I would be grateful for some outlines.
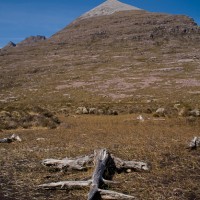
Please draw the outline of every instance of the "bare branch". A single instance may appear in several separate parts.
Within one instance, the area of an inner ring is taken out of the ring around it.
[[[10,138],[6,138],[0,139],[0,143],[11,143],[15,141],[19,141],[19,142],[23,141],[21,139],[18,135],[13,134]]]
[[[113,199],[120,200],[136,200],[137,198],[133,196],[127,195],[113,191],[109,190],[105,190],[99,189],[98,190],[101,196],[101,199],[106,200],[106,199],[108,200],[112,200],[110,199],[115,200]]]
[[[67,189],[81,189],[83,187],[88,187],[90,186],[92,181],[90,180],[86,181],[64,181],[51,183],[39,185],[39,187],[47,190],[58,189],[66,190]]]
[[[90,155],[82,156],[74,158],[65,158],[61,160],[55,159],[46,159],[42,161],[42,164],[45,166],[54,167],[52,168],[59,169],[63,169],[67,171],[71,170],[75,170],[82,171],[87,169],[89,165],[90,166],[93,165],[93,158],[94,158],[93,154]]]

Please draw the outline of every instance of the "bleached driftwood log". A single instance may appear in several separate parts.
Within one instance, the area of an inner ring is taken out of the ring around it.
[[[56,169],[61,169],[67,171],[72,170],[76,170],[80,171],[85,170],[90,166],[93,165],[93,158],[94,158],[93,154],[90,155],[82,156],[74,158],[65,158],[61,160],[55,159],[46,159],[42,161],[42,164],[45,166],[52,167]]]
[[[137,170],[135,169],[144,170],[150,170],[149,165],[143,162],[129,161],[124,161],[120,159],[110,155],[110,153],[105,149],[101,149],[99,150],[95,150],[93,155],[90,155],[88,159],[83,159],[91,162],[91,158],[95,159],[94,160],[95,167],[94,172],[92,176],[92,179],[85,181],[66,181],[39,185],[40,188],[47,189],[79,189],[83,187],[90,187],[90,190],[88,196],[88,200],[114,199],[119,200],[128,200],[137,199],[133,196],[127,195],[113,191],[103,189],[104,185],[109,184],[116,183],[112,181],[112,178],[116,171],[121,170],[121,172],[126,170],[128,169],[132,169]],[[56,160],[55,162],[57,167],[57,163],[59,163],[65,159],[61,160]],[[78,157],[72,161],[82,158],[86,158],[86,156],[82,156],[84,157]],[[52,161],[50,160],[46,166],[52,165]],[[63,162],[61,162],[61,167],[63,167]],[[85,164],[87,165],[87,161]]]
[[[192,150],[194,149],[198,149],[196,148],[200,146],[200,137],[194,137],[190,143],[189,142],[189,147],[188,148]]]
[[[129,170],[134,171],[140,171],[144,170],[145,171],[149,171],[150,169],[150,165],[147,163],[140,161],[133,161],[135,160],[129,161],[125,161],[112,155],[112,157],[116,166],[117,173],[118,172],[129,172]]]
[[[17,135],[13,134],[11,137],[7,138],[0,139],[0,143],[11,143],[15,141],[17,141],[21,142],[22,141],[20,137]]]
[[[80,171],[85,170],[92,167],[94,163],[93,161],[95,157],[94,154],[90,154],[90,155],[75,157],[77,158],[65,158],[60,160],[56,159],[46,159],[42,161],[42,165],[53,168],[63,170],[63,169],[67,171],[68,170],[78,170]],[[115,155],[110,155],[111,159],[112,158],[114,165],[111,166],[114,167],[116,172],[125,172],[129,170],[134,171],[149,171],[150,169],[150,165],[147,163],[140,161],[133,161],[135,160],[129,161],[125,161],[121,159],[114,156]]]
[[[92,181],[90,180],[86,181],[64,181],[51,183],[39,185],[39,187],[47,190],[58,189],[64,190],[69,189],[80,189],[84,187],[88,187],[90,186]]]
[[[105,190],[99,189],[98,190],[101,196],[101,199],[106,200],[116,199],[119,200],[117,199],[122,200],[136,200],[137,198],[133,196],[127,195],[113,191],[109,190]]]

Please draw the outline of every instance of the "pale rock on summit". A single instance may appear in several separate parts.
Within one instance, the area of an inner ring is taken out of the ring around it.
[[[103,3],[91,10],[82,15],[79,19],[84,19],[94,17],[108,15],[110,15],[116,12],[123,11],[136,10],[140,10],[142,9],[126,4],[116,0],[107,0],[107,1]]]

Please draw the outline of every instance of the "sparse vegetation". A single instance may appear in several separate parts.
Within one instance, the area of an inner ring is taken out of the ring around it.
[[[28,129],[26,128],[40,127],[55,128],[60,124],[60,120],[51,112],[46,109],[40,108],[38,107],[32,110],[26,109],[28,110],[16,110],[13,108],[9,108],[8,110],[12,109],[11,110],[13,111],[0,111],[0,130],[7,130],[21,128]]]
[[[38,185],[49,182],[71,180],[84,180],[92,174],[90,169],[85,173],[79,172],[70,174],[53,170],[46,171],[39,162],[46,158],[55,158],[74,157],[90,153],[95,149],[106,147],[117,156],[125,160],[143,160],[152,163],[152,172],[141,174],[135,172],[127,176],[120,174],[116,181],[124,182],[120,186],[114,185],[109,189],[134,196],[144,200],[195,200],[200,199],[200,170],[199,149],[188,151],[187,144],[193,136],[199,136],[200,130],[200,105],[199,101],[200,89],[199,52],[200,46],[199,27],[189,18],[182,16],[176,16],[138,11],[121,12],[108,16],[104,16],[93,19],[77,20],[64,29],[48,39],[32,46],[22,46],[0,51],[0,139],[14,132],[22,138],[22,143],[0,144],[0,151],[0,200],[42,200],[46,199],[53,200],[67,199],[74,200],[85,199],[88,190],[50,191],[38,190]],[[85,115],[75,115],[78,107],[84,107]]]
[[[124,184],[114,185],[109,189],[116,191],[135,196],[141,199],[149,200],[162,199],[185,200],[194,199],[200,199],[199,180],[199,149],[192,151],[188,151],[187,147],[189,142],[195,135],[199,136],[200,126],[199,119],[197,118],[198,122],[191,124],[186,123],[186,118],[174,118],[163,121],[154,121],[151,115],[145,115],[145,122],[140,122],[136,120],[137,115],[131,115],[106,116],[84,115],[80,115],[76,117],[69,117],[59,116],[63,122],[61,126],[57,129],[52,130],[42,129],[33,130],[15,131],[22,139],[22,143],[5,144],[1,144],[0,149],[1,156],[0,160],[1,166],[1,189],[0,196],[5,195],[7,199],[13,199],[27,200],[36,198],[42,200],[46,198],[55,200],[60,199],[68,199],[72,200],[79,199],[86,199],[88,189],[63,191],[45,191],[36,189],[38,185],[45,183],[69,180],[82,180],[89,177],[92,173],[93,168],[87,172],[76,172],[71,174],[52,170],[48,170],[41,165],[40,161],[47,158],[58,158],[73,157],[93,153],[93,150],[104,147],[108,148],[113,154],[125,160],[141,160],[152,163],[151,173],[142,173],[133,172],[128,175],[122,174],[118,175],[114,181],[119,181]],[[0,138],[10,134],[10,130],[4,133],[0,133]],[[40,140],[37,138],[44,138]]]

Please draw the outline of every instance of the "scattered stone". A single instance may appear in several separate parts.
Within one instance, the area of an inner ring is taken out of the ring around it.
[[[200,110],[199,109],[195,109],[191,111],[190,110],[189,115],[195,117],[199,117],[200,115]]]
[[[166,115],[166,109],[164,108],[159,108],[156,110],[156,114],[159,116],[157,117],[165,117]]]
[[[89,108],[89,114],[96,114],[97,113],[97,109],[95,108]]]
[[[84,114],[88,114],[89,113],[86,107],[78,107],[76,111],[76,114],[80,114],[78,115]]]
[[[197,149],[198,146],[199,148],[200,144],[200,137],[194,137],[190,143],[189,142],[189,147],[188,148],[192,150]]]
[[[97,114],[99,115],[103,115],[104,113],[103,109],[98,109]]]
[[[83,114],[88,114],[89,113],[87,109],[88,108],[83,107],[83,111],[82,109]]]
[[[144,122],[144,119],[142,115],[140,115],[137,117],[137,121],[138,120],[142,122]]]
[[[107,113],[109,115],[118,115],[118,112],[115,110],[108,110]]]

